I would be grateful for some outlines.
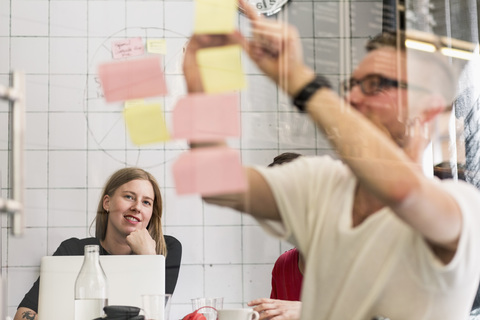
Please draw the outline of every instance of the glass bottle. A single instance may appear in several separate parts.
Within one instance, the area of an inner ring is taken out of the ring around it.
[[[76,280],[75,285],[75,320],[91,320],[95,318],[102,317],[104,314],[103,308],[108,305],[108,288],[107,279],[99,260],[99,245],[86,245],[84,249],[84,261]]]

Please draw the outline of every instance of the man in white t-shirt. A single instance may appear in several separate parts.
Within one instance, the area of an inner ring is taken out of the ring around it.
[[[302,320],[369,320],[375,317],[387,317],[393,320],[455,320],[467,318],[479,282],[480,264],[480,215],[480,194],[475,188],[463,182],[437,180],[424,175],[421,166],[423,150],[428,143],[428,128],[435,116],[446,110],[454,94],[453,77],[442,60],[433,54],[427,56],[404,50],[404,40],[383,36],[369,43],[369,52],[356,68],[347,84],[345,101],[332,91],[324,78],[318,77],[303,62],[301,46],[296,28],[259,17],[252,8],[241,2],[251,22],[253,36],[247,40],[237,33],[219,36],[193,36],[186,51],[184,63],[184,72],[189,92],[202,92],[203,88],[195,56],[199,48],[242,42],[252,61],[293,99],[295,105],[307,114],[326,135],[343,161],[335,160],[330,157],[303,157],[291,163],[272,168],[245,168],[249,189],[243,193],[204,197],[207,202],[230,207],[255,216],[266,230],[293,243],[306,259],[302,298]],[[192,147],[213,146],[220,142],[192,143]],[[267,310],[261,310],[265,319],[271,318]]]

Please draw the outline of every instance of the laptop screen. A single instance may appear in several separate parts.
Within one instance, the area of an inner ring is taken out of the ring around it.
[[[100,262],[107,278],[108,284],[108,305],[122,305],[142,307],[141,294],[163,294],[165,290],[165,257],[160,255],[113,255],[111,256],[100,256]],[[38,314],[39,319],[57,320],[74,319],[74,284],[83,262],[84,256],[46,256],[41,259],[40,272],[39,307]]]

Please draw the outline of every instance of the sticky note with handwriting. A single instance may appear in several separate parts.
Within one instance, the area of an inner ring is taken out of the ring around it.
[[[147,52],[152,53],[165,55],[166,53],[166,40],[164,39],[148,39],[147,42]]]
[[[127,57],[138,56],[144,54],[144,45],[142,40],[139,36],[135,38],[131,38],[113,41],[112,44],[112,54],[114,59],[118,59]]]
[[[238,93],[228,93],[226,94],[207,95],[205,94],[191,94],[181,99],[177,102],[173,111],[173,119],[172,138],[177,139],[186,139],[190,141],[199,141],[220,140],[227,137],[239,137],[241,133],[240,123],[239,102],[239,98]]]
[[[196,56],[205,92],[210,93],[219,93],[243,89],[246,84],[245,77],[242,69],[241,58],[242,49],[240,45],[227,45],[229,46],[212,47],[198,50]]]
[[[124,108],[124,116],[129,134],[132,142],[137,145],[149,144],[159,142],[168,141],[170,138],[165,122],[161,106],[159,103],[155,103],[147,104],[139,102],[136,102]]]
[[[235,19],[238,9],[238,0],[195,0],[195,11],[194,34],[225,34],[232,33],[235,29]]]
[[[247,187],[247,183],[243,168],[240,161],[240,155],[238,151],[225,147],[215,147],[211,148],[205,148],[193,149],[180,155],[172,167],[176,190],[177,194],[189,194],[196,193],[205,196],[220,194],[227,194],[245,191]]]
[[[99,65],[98,72],[104,95],[107,102],[122,101],[157,96],[162,96],[167,94],[167,89],[161,63],[159,56],[150,56],[146,57],[122,61],[107,62]]]

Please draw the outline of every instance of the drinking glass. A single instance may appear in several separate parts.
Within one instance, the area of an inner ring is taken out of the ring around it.
[[[193,311],[200,309],[198,312],[203,314],[206,318],[208,320],[216,320],[217,318],[217,313],[215,310],[218,310],[223,308],[223,297],[216,297],[212,298],[202,297],[198,297],[200,298],[191,299],[192,303],[192,307]]]
[[[145,315],[145,320],[169,320],[169,316],[171,300],[171,294],[151,294],[149,295],[142,295],[143,311]]]

